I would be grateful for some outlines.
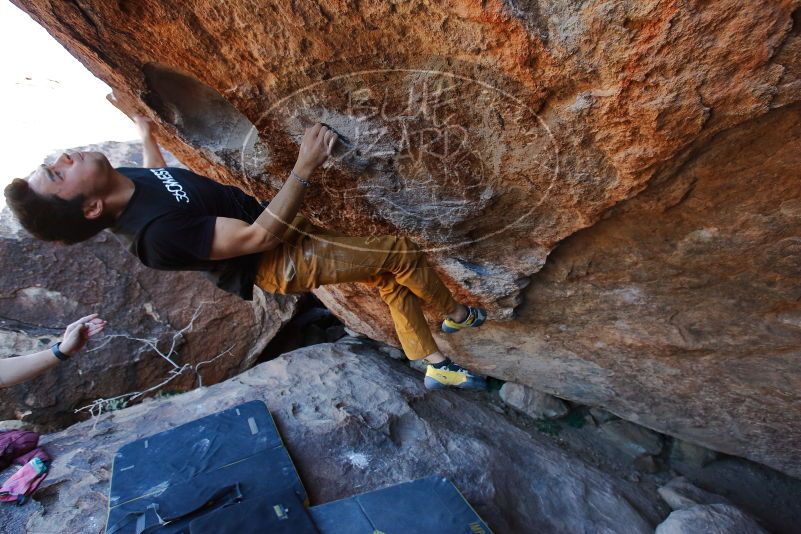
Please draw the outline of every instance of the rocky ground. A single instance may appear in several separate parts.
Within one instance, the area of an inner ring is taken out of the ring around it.
[[[547,414],[532,411],[543,406],[543,399],[525,405],[504,392],[508,405],[497,392],[427,392],[422,386],[422,376],[406,362],[397,359],[396,349],[364,338],[346,336],[333,343],[318,343],[286,353],[220,384],[154,400],[106,414],[45,437],[42,442],[55,458],[50,475],[32,503],[20,508],[0,507],[0,518],[11,531],[41,534],[103,532],[112,454],[123,444],[248,400],[262,399],[271,411],[314,505],[379,487],[436,473],[449,477],[496,532],[650,532],[667,518],[672,507],[677,510],[659,532],[698,532],[724,520],[745,532],[792,532],[801,517],[801,482],[744,460],[718,457],[706,450],[681,449],[682,445],[600,410],[568,405],[553,397],[545,401]],[[656,455],[655,469],[635,465],[634,459],[650,452]],[[696,525],[689,530],[669,530],[679,525]],[[678,469],[689,477],[673,481]],[[308,324],[326,325],[325,313],[322,318]],[[552,409],[561,404],[566,411]]]
[[[713,501],[734,505],[754,518],[758,518],[762,526],[770,532],[794,534],[801,519],[801,480],[791,477],[762,465],[742,458],[726,455],[673,438],[621,419],[603,409],[571,404],[567,413],[554,417],[552,412],[534,412],[530,409],[523,411],[499,398],[494,399],[522,429],[548,437],[556,444],[573,455],[606,472],[646,486],[663,487],[682,477],[701,491],[707,491],[722,499]],[[556,401],[566,406],[565,402],[550,396],[547,407]],[[699,532],[704,529],[699,528],[687,532]]]
[[[101,532],[105,521],[109,473],[113,454],[122,444],[248,400],[263,399],[271,411],[314,505],[382,486],[435,473],[450,477],[480,514],[499,532],[567,532],[604,530],[648,533],[668,512],[653,486],[643,492],[643,488],[625,479],[612,477],[563,451],[550,441],[521,430],[480,394],[448,392],[427,393],[422,386],[421,376],[404,364],[386,357],[370,342],[347,337],[334,344],[320,344],[291,352],[220,384],[109,413],[46,437],[42,443],[54,456],[53,470],[37,496],[45,513],[31,506],[25,524],[28,532]]]

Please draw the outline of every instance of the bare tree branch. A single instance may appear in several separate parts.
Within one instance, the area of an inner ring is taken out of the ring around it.
[[[172,358],[177,355],[176,347],[186,333],[191,332],[203,306],[210,302],[203,302],[197,308],[188,324],[173,334],[169,349],[165,352],[159,348],[157,339],[148,339],[138,338],[122,334],[109,335],[105,341],[97,347],[93,348],[90,352],[98,350],[109,344],[113,338],[121,338],[139,342],[148,347],[173,366],[169,371],[165,379],[158,383],[142,391],[130,392],[110,398],[103,398],[97,399],[88,405],[75,409],[74,413],[88,411],[94,419],[118,403],[125,403],[139,399],[145,395],[161,388],[188,371],[193,372],[197,380],[197,387],[203,387],[203,382],[200,368],[211,363],[224,356],[231,353],[234,344],[211,359],[200,362],[194,365],[189,363],[179,366]]]

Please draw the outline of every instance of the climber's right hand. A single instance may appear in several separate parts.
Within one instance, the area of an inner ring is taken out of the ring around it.
[[[338,138],[337,134],[321,123],[317,123],[305,130],[304,136],[299,151],[299,155],[293,171],[304,179],[308,179],[317,168],[324,163],[331,154],[334,146]]]

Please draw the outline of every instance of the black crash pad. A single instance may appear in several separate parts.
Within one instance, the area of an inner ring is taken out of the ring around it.
[[[304,505],[293,491],[282,492],[259,495],[208,513],[189,523],[189,534],[315,534],[319,532],[315,527]]]
[[[135,534],[139,532],[188,533],[189,522],[200,515],[236,502],[272,492],[291,490],[302,503],[308,500],[305,491],[272,419],[263,402],[252,401],[155,435],[132,442],[120,448],[113,462],[106,534]]]
[[[491,534],[491,530],[476,513],[452,483],[443,477],[434,476],[396,485],[310,508],[309,512],[316,526],[322,534],[373,534],[377,532],[387,534],[404,533],[427,534]]]

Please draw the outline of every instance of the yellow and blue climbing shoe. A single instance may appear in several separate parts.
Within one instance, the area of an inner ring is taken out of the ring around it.
[[[437,364],[428,364],[424,381],[425,387],[430,390],[439,389],[450,387],[461,389],[484,390],[487,388],[486,379],[479,375],[477,375],[446,358],[444,361]]]
[[[454,321],[449,318],[444,319],[441,326],[442,331],[446,333],[453,333],[466,328],[471,328],[481,326],[486,319],[487,316],[486,312],[483,308],[467,306],[468,311],[468,315],[463,321],[459,322]]]

